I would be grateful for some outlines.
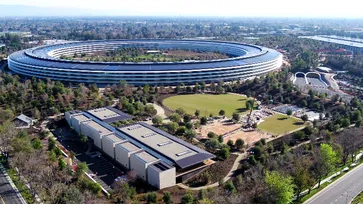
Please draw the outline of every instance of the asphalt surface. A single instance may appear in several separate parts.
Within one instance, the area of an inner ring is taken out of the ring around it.
[[[363,190],[363,165],[360,165],[355,168],[328,186],[317,194],[311,198],[307,200],[304,204],[345,204],[350,203],[351,200]]]
[[[23,204],[17,195],[16,191],[14,190],[8,181],[5,175],[0,171],[0,203],[3,204]]]

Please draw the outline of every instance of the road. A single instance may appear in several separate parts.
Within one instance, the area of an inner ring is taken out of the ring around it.
[[[16,191],[14,190],[8,181],[5,175],[0,170],[0,204],[21,204],[23,203],[17,195]]]
[[[361,164],[331,184],[311,198],[307,200],[304,204],[346,204],[350,202],[353,198],[363,190],[363,164]]]

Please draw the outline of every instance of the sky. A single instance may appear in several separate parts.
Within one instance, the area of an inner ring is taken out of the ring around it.
[[[112,15],[127,16],[131,15],[136,16],[205,16],[228,17],[303,17],[307,18],[316,17],[356,18],[363,18],[363,13],[361,10],[363,4],[362,0],[269,0],[0,0],[0,5],[23,5],[47,7],[67,8],[68,7],[93,10],[93,13],[103,15],[107,14]]]

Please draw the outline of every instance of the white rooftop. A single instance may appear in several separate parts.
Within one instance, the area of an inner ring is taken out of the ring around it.
[[[167,137],[156,132],[142,125],[138,124],[133,125],[124,127],[118,129],[120,130],[128,135],[141,142],[145,144],[151,148],[169,157],[175,161],[197,154],[198,153],[182,144],[173,141]]]
[[[118,117],[119,115],[119,114],[107,108],[101,108],[97,109],[89,110],[88,112],[101,120],[103,120],[111,118]]]
[[[134,155],[146,163],[149,163],[158,161],[160,159],[158,159],[154,157],[148,153],[144,151],[143,152],[137,153]]]
[[[105,128],[99,124],[94,121],[90,121],[86,123],[88,126],[94,129],[100,133],[100,135],[102,135],[112,133],[111,131]]]

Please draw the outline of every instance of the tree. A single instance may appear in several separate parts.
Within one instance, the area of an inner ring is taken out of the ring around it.
[[[1,153],[7,157],[8,157],[8,154],[12,149],[11,143],[18,133],[18,131],[16,128],[14,123],[6,122],[2,125],[0,125],[0,147]]]
[[[60,183],[59,184],[53,185],[49,191],[50,192],[49,197],[51,202],[49,203],[67,203],[72,204],[85,203],[85,201],[84,197],[82,193],[75,185],[67,185]]]
[[[177,113],[173,113],[175,114],[171,114],[169,117],[169,119],[173,122],[180,123],[181,121],[181,116]]]
[[[311,167],[311,161],[310,161],[302,156],[304,155],[299,155],[296,159],[294,163],[294,168],[292,172],[293,179],[295,186],[296,190],[297,200],[299,200],[301,192],[306,189],[308,189],[311,187],[310,184],[313,183],[312,178],[309,172],[309,168]]]
[[[149,204],[153,204],[157,203],[157,196],[156,192],[151,192],[147,194],[146,199],[147,203]]]
[[[350,124],[350,122],[348,118],[343,118],[341,121],[341,126],[344,128],[349,126]]]
[[[312,167],[312,171],[313,169],[314,176],[318,182],[318,188],[320,188],[320,184],[323,176],[328,175],[334,168],[337,161],[337,156],[332,147],[328,144],[322,143],[324,144],[321,144],[319,149],[314,151],[314,161]]]
[[[196,110],[195,113],[194,113],[197,118],[199,118],[200,114],[200,110]]]
[[[289,117],[290,116],[292,115],[292,110],[290,109],[288,109],[286,113]]]
[[[136,188],[134,187],[130,187],[128,183],[126,182],[119,182],[121,181],[117,182],[115,188],[114,186],[114,191],[112,195],[115,199],[115,200],[120,201],[117,203],[127,203],[131,202],[131,200],[135,197],[136,193]]]
[[[164,192],[163,196],[163,200],[165,204],[172,204],[173,203],[172,198],[172,196],[170,192],[166,191],[167,192]]]
[[[210,133],[209,131],[207,135],[208,137],[209,138],[211,139],[216,137],[218,135],[216,134],[215,133],[210,131]]]
[[[194,130],[188,129],[185,131],[185,136],[187,139],[191,139],[195,138],[196,134],[196,132]]]
[[[5,122],[8,121],[12,120],[14,117],[14,112],[13,114],[12,110],[8,109],[2,110],[4,109],[0,109],[0,124]]]
[[[155,125],[160,126],[163,122],[163,121],[162,117],[157,115],[157,117],[156,115],[153,119],[152,117],[152,123]]]
[[[248,110],[252,110],[254,105],[254,100],[249,99],[249,100],[246,101],[246,109]]]
[[[244,145],[244,141],[240,138],[236,140],[235,144],[236,148],[240,150],[241,149],[242,149]]]
[[[167,130],[172,134],[174,134],[177,130],[179,126],[177,123],[173,122],[169,122],[167,125]]]
[[[224,139],[223,135],[219,135],[218,138],[219,143],[223,143],[224,141]]]
[[[183,122],[186,123],[192,122],[191,121],[191,116],[187,114],[185,114],[183,118]]]
[[[176,108],[176,113],[177,113],[181,116],[183,116],[185,113],[184,109],[180,108],[178,108],[177,110]]]
[[[58,162],[58,166],[61,171],[65,169],[66,167],[66,162],[61,158],[59,158]]]
[[[40,149],[44,146],[43,145],[40,139],[36,138],[32,140],[31,143],[33,148],[36,149]]]
[[[228,159],[230,155],[230,151],[228,147],[223,147],[225,148],[220,149],[218,154],[221,159],[224,160]]]
[[[267,186],[272,193],[274,197],[273,203],[280,204],[282,204],[291,203],[293,199],[294,195],[294,187],[293,180],[290,176],[282,174],[276,171],[271,171],[273,172],[266,171],[265,174],[265,181],[267,185]]]
[[[305,114],[301,116],[301,118],[304,122],[304,123],[308,121],[308,116]]]
[[[233,140],[229,140],[228,139],[227,144],[230,148],[233,148],[234,147],[234,143]]]
[[[87,171],[88,169],[88,167],[86,163],[84,162],[79,163],[78,164],[77,163],[76,174],[78,178],[81,174],[82,176],[82,173]]]
[[[220,117],[221,116],[225,115],[225,111],[224,110],[220,110],[219,113]]]
[[[228,192],[232,193],[236,193],[237,191],[232,181],[229,181],[225,183],[224,187]]]
[[[240,115],[239,114],[235,112],[234,114],[233,112],[232,119],[236,122],[238,122],[240,119]]]
[[[217,150],[219,146],[219,142],[215,139],[211,139],[207,141],[206,140],[205,145],[206,149],[211,152],[215,152]]]
[[[188,193],[184,195],[181,199],[181,204],[193,204],[194,200],[194,198],[192,194],[190,193]]]
[[[206,117],[202,117],[200,120],[200,125],[206,125],[207,123],[207,118]]]

